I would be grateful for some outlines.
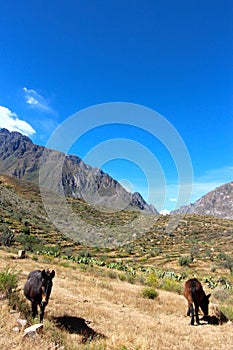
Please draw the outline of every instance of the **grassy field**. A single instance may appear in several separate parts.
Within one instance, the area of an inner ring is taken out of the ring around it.
[[[118,278],[112,278],[102,270],[89,268],[84,269],[70,262],[69,266],[63,266],[62,261],[58,259],[49,262],[40,256],[36,262],[29,257],[25,259],[13,259],[14,255],[5,251],[0,250],[0,265],[1,271],[8,266],[20,271],[19,288],[23,287],[28,272],[34,269],[53,268],[56,272],[53,289],[49,304],[46,309],[43,334],[33,338],[23,338],[22,330],[16,333],[17,319],[21,316],[17,313],[10,313],[6,302],[0,302],[0,349],[7,349],[47,349],[88,349],[92,350],[109,349],[117,350],[170,349],[189,350],[207,349],[232,349],[233,337],[233,326],[232,322],[217,326],[207,324],[191,327],[189,318],[185,316],[187,306],[184,297],[176,293],[169,292],[161,289],[157,289],[158,295],[154,300],[143,298],[142,293],[146,286],[138,283],[133,284],[126,281],[122,281]],[[213,305],[219,302],[212,290],[210,313]],[[204,285],[205,292],[209,290]]]

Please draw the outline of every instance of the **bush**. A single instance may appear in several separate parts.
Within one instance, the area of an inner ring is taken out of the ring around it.
[[[192,259],[188,256],[182,256],[184,257],[180,257],[178,260],[178,264],[181,266],[189,266],[190,263],[192,263]]]
[[[145,288],[141,291],[141,295],[143,298],[150,299],[156,299],[158,296],[159,295],[158,292],[151,287],[147,287]]]
[[[152,273],[149,273],[146,280],[146,284],[150,286],[151,287],[157,287],[159,285],[158,280],[158,278],[154,272],[150,272]]]
[[[0,243],[0,245],[5,245],[3,246],[9,247],[14,241],[14,235],[12,231],[5,225],[1,225]]]
[[[11,308],[17,310],[23,314],[27,320],[30,320],[31,314],[30,308],[24,297],[21,295],[19,290],[17,289],[18,287],[19,271],[17,271],[9,266],[8,266],[1,272],[0,273],[0,293],[8,299],[8,303]]]
[[[13,269],[8,266],[1,272],[0,273],[0,292],[7,297],[9,297],[11,294],[13,290],[17,289],[18,285],[18,273]]]
[[[222,263],[222,266],[227,269],[229,269],[230,273],[233,273],[233,259],[228,256],[227,256],[226,260]]]
[[[126,281],[127,279],[126,275],[121,273],[118,275],[118,276],[121,281]]]
[[[117,279],[118,275],[117,272],[113,271],[108,271],[107,275],[108,275],[109,278],[113,279]]]
[[[89,257],[91,257],[91,253],[87,250],[83,250],[79,251],[79,257],[91,258]]]
[[[22,249],[28,251],[32,252],[41,251],[44,249],[44,245],[34,236],[22,234],[20,234],[17,238],[17,242],[18,242],[22,245]]]
[[[25,298],[21,295],[19,290],[17,289],[18,290],[13,290],[8,299],[9,303],[9,305],[13,310],[17,310],[19,312],[30,322],[32,321],[31,313],[31,309]]]
[[[167,291],[174,292],[180,294],[182,293],[182,286],[176,281],[169,278],[164,278],[166,279],[163,279],[161,284],[161,288]]]

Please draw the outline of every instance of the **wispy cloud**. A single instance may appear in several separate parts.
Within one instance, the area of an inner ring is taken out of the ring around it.
[[[193,197],[195,200],[200,197],[220,186],[226,183],[233,181],[233,166],[226,166],[221,168],[215,169],[211,169],[207,171],[201,176],[196,178],[193,185]]]
[[[216,181],[226,183],[224,182],[229,182],[233,180],[233,165],[229,166],[227,166],[220,168],[216,169],[212,169],[208,171],[207,170],[201,178],[201,179],[206,181],[215,179],[214,180]]]
[[[32,108],[38,109],[45,112],[51,112],[53,111],[49,104],[47,100],[35,90],[33,89],[29,89],[26,87],[23,88],[25,100],[28,105]]]
[[[36,132],[32,127],[30,124],[23,120],[18,118],[17,114],[13,112],[7,108],[3,106],[0,106],[0,128],[5,128],[9,130],[10,131],[16,131],[21,133],[27,136],[30,136],[36,133]]]

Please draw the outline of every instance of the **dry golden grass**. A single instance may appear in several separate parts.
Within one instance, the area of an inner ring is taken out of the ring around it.
[[[9,264],[21,272],[19,287],[23,287],[28,272],[36,268],[53,268],[56,272],[52,293],[45,313],[44,328],[43,334],[33,338],[22,338],[23,330],[16,332],[12,329],[17,326],[17,320],[19,314],[10,314],[6,304],[0,304],[0,349],[32,350],[47,349],[58,349],[63,345],[64,349],[99,350],[105,349],[112,350],[152,350],[156,349],[203,350],[229,350],[233,348],[233,326],[231,322],[220,326],[204,325],[191,327],[189,318],[185,317],[187,305],[184,297],[176,294],[159,290],[159,297],[154,300],[143,299],[140,295],[143,286],[134,285],[105,277],[97,276],[91,273],[57,265],[46,266],[41,260],[35,261],[28,258],[24,260],[12,260],[7,252],[0,251],[0,270]]]

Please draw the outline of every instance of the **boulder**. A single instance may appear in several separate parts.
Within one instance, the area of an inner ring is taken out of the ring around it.
[[[26,256],[26,251],[24,250],[19,250],[18,253],[18,258],[20,259],[24,259]]]

